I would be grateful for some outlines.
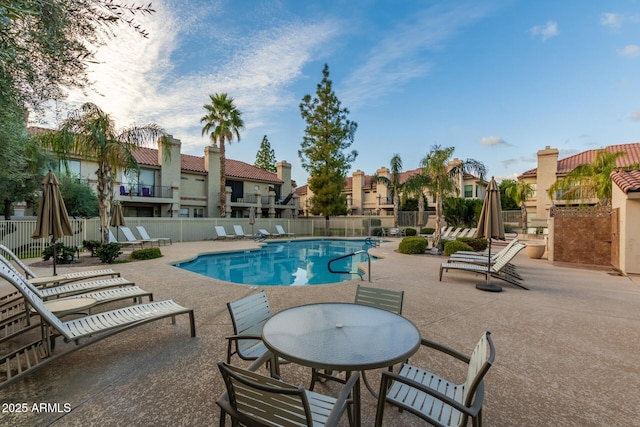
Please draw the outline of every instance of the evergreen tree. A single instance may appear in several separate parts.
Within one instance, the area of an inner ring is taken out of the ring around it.
[[[357,124],[347,119],[349,112],[347,108],[341,108],[341,104],[332,89],[332,83],[329,79],[329,67],[325,63],[322,82],[318,84],[315,97],[308,94],[304,96],[300,105],[301,116],[306,122],[305,134],[298,155],[302,161],[302,165],[309,174],[308,187],[314,194],[311,212],[316,215],[321,214],[325,215],[328,224],[328,217],[334,215],[343,215],[347,213],[346,197],[342,193],[344,188],[346,175],[352,163],[358,155],[357,151],[353,150],[348,153],[344,152],[352,145]]]
[[[275,173],[277,172],[275,151],[271,147],[267,135],[264,135],[258,152],[256,156],[256,160],[254,164],[256,167]]]

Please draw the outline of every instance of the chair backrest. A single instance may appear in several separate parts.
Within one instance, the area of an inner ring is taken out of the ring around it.
[[[286,233],[282,226],[278,224],[276,225],[275,226],[277,233],[282,234],[286,234]]]
[[[144,227],[145,226],[136,226],[136,228],[142,239],[146,240],[150,240],[151,238]]]
[[[12,252],[9,248],[5,246],[0,244],[0,250],[5,253],[5,255],[9,257],[17,264],[23,269],[24,273],[27,278],[31,278],[36,277],[36,274],[24,263],[20,260],[16,254]]]
[[[383,309],[398,315],[402,315],[402,310],[404,291],[393,291],[384,289],[368,287],[358,285],[356,292],[355,301],[356,304],[364,305]]]
[[[526,245],[520,243],[516,243],[505,253],[498,258],[492,266],[491,269],[494,272],[498,272],[508,264]]]
[[[127,194],[124,186],[122,184],[120,187],[120,195],[125,195]]]
[[[267,236],[268,236],[272,233],[270,233],[264,229],[260,229],[258,230],[260,234]]]
[[[142,187],[142,196],[143,196],[147,197],[151,195],[149,187]]]
[[[108,231],[108,235],[109,243],[117,243],[118,241],[114,235],[113,234],[110,228]]]
[[[243,236],[245,235],[244,231],[241,225],[233,225],[234,231],[237,234],[235,235]]]
[[[453,230],[453,226],[449,226],[442,232],[441,233],[441,237],[448,237],[451,233]]]
[[[264,323],[273,315],[270,306],[266,293],[261,291],[236,301],[227,303],[228,310],[231,317],[235,335],[261,335]],[[260,341],[253,339],[238,340],[237,346],[238,352],[241,357],[246,350],[254,346]]]
[[[464,386],[464,394],[462,400],[466,407],[471,405],[475,397],[476,392],[481,385],[484,377],[494,361],[495,357],[495,348],[489,332],[487,331],[481,338],[477,344],[470,358],[466,380]]]
[[[219,237],[227,237],[227,234],[224,228],[224,226],[214,226],[216,232]]]
[[[22,283],[34,293],[37,297],[42,298],[42,294],[39,289],[28,280],[25,276],[21,274],[13,264],[4,256],[0,255],[0,264],[8,269],[8,271],[12,272],[15,276],[20,278]]]
[[[230,404],[243,425],[276,426],[313,426],[313,420],[307,396],[303,387],[296,387],[266,376],[218,361],[218,366],[224,380]]]
[[[120,229],[125,237],[129,242],[135,242],[138,240],[133,234],[129,227],[124,226],[120,226]]]

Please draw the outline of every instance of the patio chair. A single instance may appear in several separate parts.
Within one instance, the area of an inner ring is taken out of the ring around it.
[[[143,246],[143,242],[136,239],[133,241],[118,241],[112,231],[109,228],[108,235],[109,243],[118,243],[123,247],[134,247],[138,245],[142,248]],[[122,229],[122,226],[118,228]]]
[[[160,242],[172,244],[172,239],[168,237],[161,237],[151,238],[146,230],[144,226],[136,226],[136,228],[143,241],[147,241],[153,243],[158,243],[158,247],[160,244]]]
[[[136,245],[138,244],[142,247],[143,247],[145,243],[151,243],[151,240],[137,239],[129,227],[125,226],[121,226],[119,227],[128,243],[132,245]]]
[[[526,290],[529,290],[525,286],[521,284],[520,279],[510,272],[511,268],[507,266],[512,260],[522,249],[525,245],[515,245],[489,267],[485,264],[472,264],[458,261],[442,263],[440,267],[439,281],[442,281],[442,275],[445,270],[448,271],[451,269],[471,272],[479,274],[483,274],[486,278],[488,271],[491,275],[491,276],[502,280]]]
[[[237,238],[248,238],[253,237],[252,235],[248,234],[245,233],[241,225],[233,225],[234,231],[235,234]]]
[[[358,285],[355,297],[355,304],[364,305],[377,308],[391,312],[398,315],[402,314],[404,291],[395,291]],[[316,369],[312,369],[312,374],[310,390],[313,390],[316,382],[322,380],[332,380],[343,384],[348,380],[336,376],[337,372],[322,372]],[[368,382],[364,371],[362,371],[361,376],[366,386],[375,394]],[[393,370],[391,365],[388,370]]]
[[[445,236],[442,236],[442,239],[447,240],[455,240],[463,234],[467,233],[469,229],[468,228],[466,229],[458,228],[456,229]]]
[[[6,246],[0,244],[0,252],[4,255],[5,259],[9,259],[19,266],[24,272],[25,277],[35,286],[52,285],[57,285],[65,283],[106,276],[115,277],[119,277],[120,273],[111,269],[105,269],[81,271],[63,274],[59,274],[54,276],[38,276]]]
[[[224,226],[214,226],[216,234],[217,234],[216,240],[225,240],[232,237],[232,236],[227,235],[226,231],[224,228]]]
[[[516,253],[525,248],[527,246],[521,242],[511,241],[505,247],[494,254],[492,254],[490,259],[487,252],[475,255],[467,251],[460,251],[452,254],[449,259],[449,262],[461,262],[473,264],[477,264],[486,266],[488,263],[495,264],[500,258],[508,253],[514,247],[519,248]],[[522,278],[518,273],[515,265],[508,261],[504,268],[504,272],[517,279],[522,280]]]
[[[14,351],[0,357],[0,365],[4,367],[0,372],[0,389],[24,376],[62,357],[67,354],[115,334],[152,321],[170,317],[175,325],[175,316],[182,314],[189,314],[190,322],[191,336],[195,338],[195,323],[193,310],[181,306],[171,300],[157,301],[85,316],[67,321],[63,321],[52,313],[46,306],[44,302],[26,283],[19,275],[0,264],[0,277],[6,280],[18,289],[24,297],[27,304],[35,310],[40,318],[41,338]],[[75,345],[67,346],[63,351],[53,354],[51,338],[56,335],[61,335],[66,342],[74,341]]]
[[[280,237],[291,237],[295,236],[295,233],[287,232],[286,233],[282,226],[283,225],[276,224],[275,226],[277,234]]]
[[[359,389],[359,374],[354,373],[337,398],[312,392],[301,387],[288,384],[280,380],[259,374],[254,372],[273,355],[266,353],[263,357],[257,360],[247,370],[218,361],[218,367],[224,380],[227,391],[215,402],[220,408],[220,426],[225,426],[227,415],[232,419],[232,425],[261,426],[306,426],[310,427],[337,426],[347,407],[353,405],[353,414],[360,414]]]
[[[270,233],[265,229],[259,229],[258,231],[258,235],[260,235],[264,237],[264,238],[268,238],[274,236],[274,235]]]
[[[472,354],[468,356],[450,348],[425,339],[421,341],[423,347],[430,348],[453,357],[467,364],[466,382],[457,384],[421,368],[405,363],[398,373],[383,372],[376,414],[375,427],[381,427],[384,416],[385,403],[390,404],[407,411],[434,425],[441,426],[465,426],[470,417],[474,426],[482,426],[482,408],[484,397],[484,377],[495,360],[495,348],[489,332],[485,332],[476,346]]]

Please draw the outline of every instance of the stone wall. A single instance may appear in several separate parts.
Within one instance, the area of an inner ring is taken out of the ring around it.
[[[588,265],[611,266],[611,209],[607,207],[553,207],[550,212],[553,219],[553,261]]]

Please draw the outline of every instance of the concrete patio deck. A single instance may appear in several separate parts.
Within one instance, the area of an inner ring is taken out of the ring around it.
[[[486,426],[640,426],[638,407],[633,403],[640,386],[640,277],[620,277],[605,271],[558,267],[545,260],[531,260],[522,251],[514,261],[530,290],[526,291],[493,279],[504,287],[503,293],[485,293],[474,288],[482,277],[454,270],[444,274],[442,283],[438,281],[438,269],[443,257],[396,254],[395,250],[400,239],[392,239],[372,251],[385,258],[372,263],[372,283],[366,285],[405,291],[404,315],[418,326],[422,336],[469,353],[484,331],[491,330],[497,353],[495,364],[487,375],[483,419]],[[226,336],[233,332],[225,303],[255,292],[252,287],[221,282],[168,265],[199,253],[256,247],[252,241],[206,241],[162,246],[163,259],[115,265],[116,269],[141,287],[154,292],[155,300],[170,299],[195,310],[197,338],[190,338],[187,318],[178,318],[175,327],[167,320],[154,322],[114,336],[69,355],[1,390],[0,425],[23,426],[86,426],[217,425],[220,414],[215,402],[225,388],[215,363],[226,358]],[[352,302],[359,279],[341,284],[303,287],[265,287],[274,312],[305,303],[328,301]],[[410,360],[458,379],[464,377],[463,367],[443,360],[423,348]],[[284,379],[295,384],[309,385],[310,369],[289,364],[281,366]],[[384,426],[425,425],[410,414],[387,409]],[[375,399],[363,388],[363,426],[373,426]],[[24,413],[5,412],[7,403],[27,403],[30,410]],[[315,391],[337,394],[340,384],[320,384]],[[31,411],[33,404],[50,403],[44,412]],[[10,288],[0,283],[0,295]]]

